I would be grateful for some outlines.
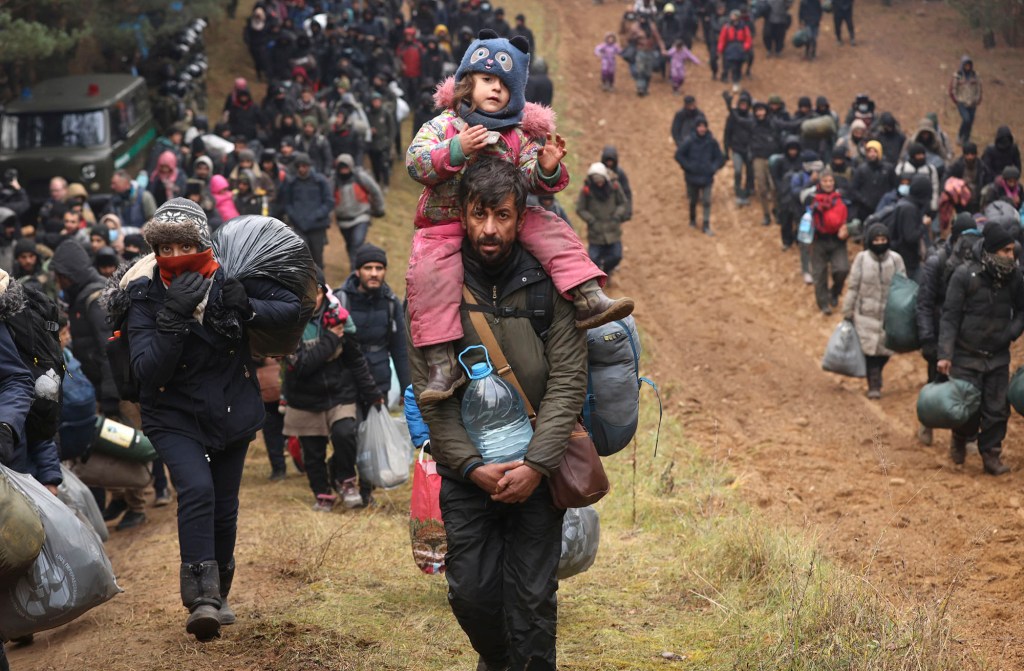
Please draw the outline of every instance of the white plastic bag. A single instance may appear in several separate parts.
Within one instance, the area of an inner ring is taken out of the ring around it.
[[[836,328],[828,341],[822,363],[823,370],[846,376],[860,378],[866,377],[866,361],[863,353],[858,335],[852,322],[844,320]]]
[[[558,579],[563,580],[588,570],[596,560],[600,537],[599,515],[593,507],[588,506],[584,508],[570,508],[565,511],[562,534],[561,553],[557,573]]]
[[[95,498],[89,488],[63,463],[61,467],[63,481],[58,490],[58,498],[69,508],[74,511],[83,522],[94,530],[102,541],[107,541],[109,537],[109,532]]]
[[[393,412],[399,410],[403,402],[403,389],[401,388],[393,360],[389,359],[391,373],[390,386],[387,399],[388,410]]]
[[[0,640],[15,639],[68,623],[122,591],[116,583],[110,562],[97,535],[78,518],[76,514],[31,477],[6,470],[6,474],[15,487],[24,493],[40,513],[46,537],[43,547],[34,563],[22,577],[0,589]]]
[[[358,442],[357,463],[360,479],[374,486],[386,489],[394,488],[406,482],[409,478],[410,452],[408,436],[404,438],[393,420],[382,406],[373,406],[358,430]]]

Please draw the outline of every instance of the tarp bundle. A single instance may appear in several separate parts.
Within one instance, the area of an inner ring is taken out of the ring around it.
[[[920,423],[928,428],[947,429],[955,429],[967,423],[971,416],[979,410],[981,402],[981,391],[965,380],[950,379],[944,382],[935,382],[925,385],[919,394],[917,405],[917,412]]]
[[[250,348],[255,356],[281,356],[293,354],[300,341],[303,331],[315,308],[317,292],[316,271],[306,243],[282,221],[268,217],[250,215],[235,218],[218,228],[213,235],[214,253],[226,276],[242,281],[253,278],[261,278],[278,284],[297,296],[301,302],[300,315],[294,323],[276,326],[272,329],[249,328]]]
[[[883,328],[885,335],[885,347],[895,352],[902,353],[911,352],[920,348],[916,316],[917,295],[919,287],[917,283],[901,274],[895,274],[893,278],[889,291],[883,319]]]

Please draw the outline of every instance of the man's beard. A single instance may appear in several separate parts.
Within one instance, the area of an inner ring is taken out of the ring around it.
[[[512,246],[512,241],[503,241],[499,236],[482,236],[475,239],[474,249],[481,260],[487,264],[495,264],[504,260],[508,255]],[[498,247],[494,252],[489,251],[485,253],[480,248],[486,245],[494,245]]]

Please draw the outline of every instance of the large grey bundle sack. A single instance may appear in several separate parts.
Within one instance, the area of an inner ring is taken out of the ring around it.
[[[15,639],[68,623],[108,600],[121,591],[116,583],[110,562],[97,535],[78,518],[76,514],[31,477],[5,470],[4,474],[30,501],[40,514],[45,532],[45,542],[35,561],[21,577],[4,584],[0,591],[0,640]]]
[[[860,378],[866,377],[866,362],[859,338],[852,322],[843,320],[836,328],[828,341],[822,363],[823,370],[846,376]]]
[[[639,392],[641,383],[646,382],[657,390],[653,382],[639,376],[641,345],[633,316],[588,330],[587,340],[589,369],[587,397],[583,409],[584,424],[591,435],[598,453],[603,457],[612,455],[626,447],[636,433],[639,416]]]
[[[586,571],[594,564],[599,546],[600,534],[599,514],[592,506],[581,508],[570,508],[566,510],[563,521],[561,552],[557,573],[557,577],[562,580]]]
[[[80,519],[95,531],[101,540],[105,542],[109,537],[109,532],[95,498],[89,489],[65,464],[61,465],[63,481],[58,490],[58,497],[65,505],[76,513]]]

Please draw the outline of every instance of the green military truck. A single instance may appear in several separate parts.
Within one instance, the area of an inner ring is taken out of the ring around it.
[[[82,183],[92,196],[109,194],[111,176],[115,170],[124,169],[133,175],[145,166],[150,146],[157,136],[145,80],[128,74],[91,74],[62,77],[43,81],[34,87],[31,96],[8,103],[0,113],[0,173],[12,168],[17,170],[20,184],[27,190],[32,201],[37,203],[47,198],[49,180],[55,176]]]

